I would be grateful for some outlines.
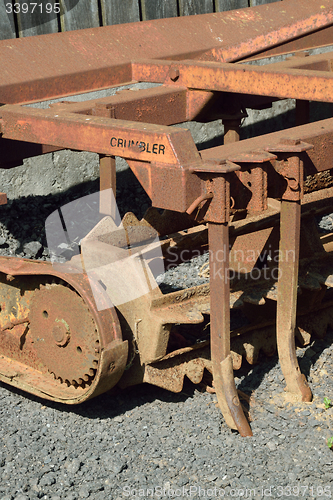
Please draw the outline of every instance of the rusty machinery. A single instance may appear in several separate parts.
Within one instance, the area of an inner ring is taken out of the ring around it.
[[[96,308],[94,287],[98,287],[99,299],[109,305],[108,288],[113,288],[112,275],[104,276],[107,286],[100,288],[101,277],[89,281],[86,272],[74,272],[77,262],[68,262],[62,270],[48,263],[1,256],[1,335],[0,380],[42,397],[70,404],[78,403],[110,389],[118,383],[122,388],[145,381],[176,392],[182,389],[184,376],[199,384],[205,370],[211,371],[221,411],[228,425],[244,435],[252,435],[235,387],[233,369],[240,367],[243,354],[251,364],[257,359],[259,349],[271,354],[277,348],[287,390],[304,401],[311,401],[311,391],[298,366],[295,349],[295,333],[304,344],[312,333],[322,334],[333,321],[332,297],[328,291],[333,284],[332,237],[319,235],[313,216],[331,209],[332,181],[330,175],[333,140],[333,118],[309,123],[309,101],[333,102],[332,52],[328,48],[333,42],[333,0],[304,2],[287,0],[247,9],[70,32],[0,42],[1,73],[0,78],[0,165],[5,168],[21,164],[22,159],[65,148],[100,153],[100,189],[115,188],[115,156],[124,157],[154,205],[140,222],[129,213],[117,238],[108,235],[108,216],[104,221],[104,229],[92,230],[87,242],[101,266],[125,247],[129,230],[137,244],[147,239],[152,228],[162,237],[162,250],[209,249],[210,284],[164,294],[158,288],[117,307]],[[246,108],[266,109],[276,100],[296,99],[296,127],[239,141],[239,127]],[[224,127],[224,145],[199,152],[188,129],[170,126],[193,120],[207,122],[221,117]],[[154,82],[154,87],[83,102],[61,101],[41,110],[25,104],[136,82]],[[173,350],[170,341],[175,325],[197,325],[209,317],[211,339]],[[230,310],[247,316],[247,325],[230,330]],[[280,258],[262,259],[261,267],[247,256],[248,249],[263,257],[272,248]],[[111,210],[101,198],[101,212],[109,214]],[[256,281],[248,280],[254,268],[258,272]]]

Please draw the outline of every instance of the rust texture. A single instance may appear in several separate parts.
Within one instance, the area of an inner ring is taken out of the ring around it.
[[[295,335],[304,346],[316,328],[309,313],[320,310],[322,332],[333,320],[331,299],[326,299],[326,289],[333,286],[332,239],[322,239],[315,230],[314,214],[323,213],[331,203],[332,192],[330,175],[333,141],[333,118],[309,123],[309,101],[333,103],[332,72],[333,51],[314,55],[304,51],[333,43],[333,2],[285,0],[261,6],[221,13],[152,21],[0,42],[0,167],[13,168],[25,158],[65,148],[99,153],[100,165],[100,212],[106,216],[81,242],[82,255],[57,271],[51,264],[0,258],[1,346],[0,379],[43,397],[74,404],[106,391],[119,382],[121,388],[146,381],[177,392],[182,389],[184,376],[199,384],[206,369],[212,374],[219,405],[227,424],[244,436],[253,435],[237,395],[233,374],[244,358],[253,364],[262,348],[269,355],[277,348],[288,391],[309,402],[312,393],[298,366],[295,347]],[[186,250],[188,257],[209,250],[209,265],[199,273],[209,277],[210,283],[164,295],[155,283],[151,271],[159,246],[166,264],[181,262]],[[107,190],[116,191],[115,156],[124,157],[152,201],[153,207],[140,222],[132,213],[126,214],[121,230],[114,232],[115,207]],[[296,99],[295,128],[240,141],[239,129],[247,109],[262,109],[286,97]],[[193,120],[207,122],[220,118],[224,127],[224,144],[199,152],[188,129],[172,126]],[[115,95],[81,102],[62,100],[43,110],[23,104],[136,82],[151,82],[159,85],[139,91],[123,90]],[[135,289],[149,283],[149,291],[115,306],[111,305],[114,289],[121,294],[123,284],[110,273],[109,263],[117,265]],[[209,339],[190,346],[180,328],[199,325],[210,324]],[[247,325],[231,329],[230,310],[239,308],[247,317]],[[129,241],[142,253],[130,269]],[[290,58],[271,62],[268,57],[292,53]],[[16,303],[17,315],[8,311],[8,303]],[[297,288],[302,289],[302,304],[297,303]],[[0,194],[0,204],[7,202],[5,193]],[[96,307],[96,296],[105,307]],[[248,279],[252,272],[257,272],[255,280]],[[159,242],[153,239],[156,234],[164,238]],[[278,262],[273,258],[279,252]]]
[[[130,61],[146,58],[155,59],[197,59],[223,62],[234,61],[316,31],[332,24],[333,16],[331,2],[326,2],[325,7],[319,0],[314,0],[299,7],[299,2],[287,0],[282,10],[280,4],[270,4],[250,9],[169,19],[158,20],[62,33],[25,39],[4,40],[0,44],[0,60],[2,71],[0,83],[0,103],[14,103],[38,100],[104,88],[133,81]]]

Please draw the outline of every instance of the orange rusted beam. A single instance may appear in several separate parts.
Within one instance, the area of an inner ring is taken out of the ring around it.
[[[48,109],[24,108],[18,105],[7,105],[1,108],[3,138],[9,138],[17,140],[41,143],[41,144],[50,143],[55,146],[72,149],[77,149],[144,161],[156,161],[167,164],[180,164],[194,163],[200,160],[199,154],[189,131],[181,128],[174,128],[158,125],[106,118],[106,117],[77,114],[68,112],[61,112],[55,109]]]
[[[162,82],[170,83],[172,73],[176,68],[179,75],[177,79],[177,85],[184,86],[194,89],[204,89],[212,91],[218,91],[276,97],[281,99],[291,98],[329,102],[333,102],[333,96],[328,90],[333,84],[333,75],[331,71],[317,70],[306,67],[287,67],[283,64],[261,66],[225,63],[184,61],[177,63],[170,61],[144,61],[133,63],[133,77],[139,81]],[[307,61],[309,65],[312,59],[308,57]],[[293,63],[297,66],[297,61]]]
[[[300,4],[299,0],[286,0],[265,5],[226,12],[119,25],[18,39],[0,41],[0,103],[20,103],[51,98],[110,87],[134,81],[130,63],[144,58],[177,60],[192,59],[223,62],[236,61],[318,31],[333,24],[333,1],[329,0],[324,6],[321,0],[314,0]]]

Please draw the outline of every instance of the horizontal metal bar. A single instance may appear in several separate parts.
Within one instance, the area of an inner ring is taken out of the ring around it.
[[[333,41],[333,26],[328,26],[318,31],[303,36],[294,40],[288,41],[273,48],[269,48],[264,50],[260,53],[256,55],[245,58],[243,58],[247,61],[283,55],[293,53],[300,51],[305,51],[327,46],[331,45]]]
[[[300,140],[309,143],[314,146],[313,149],[303,153],[304,166],[305,170],[308,175],[327,170],[332,168],[332,157],[331,146],[333,138],[333,118],[324,120],[304,125],[244,140],[237,143],[214,147],[206,150],[201,151],[201,156],[204,161],[220,158],[220,160],[236,158],[243,154],[262,149],[272,148],[286,138],[293,140]]]
[[[157,86],[152,88],[136,90],[128,89],[121,90],[114,95],[92,100],[87,100],[82,102],[64,101],[51,104],[51,108],[62,112],[79,113],[89,115],[106,117],[139,122],[152,123],[156,125],[169,125],[186,121],[188,116],[187,107],[187,97],[188,91],[185,87],[165,86]]]
[[[283,68],[270,70],[269,66],[259,66],[224,63],[183,61],[179,64],[171,61],[155,61],[134,62],[132,65],[134,78],[139,81],[162,82],[170,80],[169,72],[176,69],[179,74],[176,84],[194,89],[198,89],[277,97],[281,99],[288,98],[329,102],[333,102],[333,92],[331,92],[333,81],[333,73],[326,71],[313,71],[306,69]]]
[[[12,68],[7,73],[18,75],[13,82],[13,78],[6,78],[4,72],[0,78],[0,104],[13,103],[22,103],[45,100],[63,96],[73,95],[94,90],[98,90],[126,84],[133,83],[131,72],[130,63],[95,69],[89,64],[83,65],[76,69],[73,65],[72,71],[66,67],[66,73],[62,72],[60,67],[57,74],[38,74],[38,72],[27,72],[25,75],[21,73],[21,67],[14,67],[13,61],[9,60]],[[34,59],[30,55],[26,54],[27,61],[29,62],[29,66],[34,66]],[[45,53],[39,62],[44,63],[46,55]],[[24,61],[20,61],[21,66]],[[3,64],[1,69],[5,69]]]
[[[157,20],[47,35],[40,37],[30,37],[0,41],[0,103],[18,103],[51,98],[110,87],[133,81],[130,71],[130,62],[144,58],[177,60],[192,59],[223,61],[235,61],[295,39],[333,24],[333,3],[316,0],[301,3],[297,0],[284,0],[282,8],[280,1],[251,8],[226,12]]]
[[[195,165],[201,161],[199,154],[189,131],[185,129],[158,125],[113,119],[102,117],[62,112],[55,109],[39,109],[22,107],[18,105],[6,105],[0,109],[2,138],[45,144],[50,144],[58,147],[88,151],[144,161],[182,166],[187,165]]]

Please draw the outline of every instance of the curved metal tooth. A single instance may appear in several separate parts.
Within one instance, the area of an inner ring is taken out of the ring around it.
[[[244,293],[241,291],[237,291],[239,292],[234,292],[230,293],[230,308],[232,308],[234,309],[243,307],[244,304],[242,294]]]
[[[259,350],[256,345],[254,345],[250,343],[244,343],[245,354],[246,360],[250,365],[252,365],[256,363],[259,355]]]
[[[307,331],[302,328],[303,327],[297,326],[295,330],[295,334],[302,347],[310,344],[311,338],[311,334]]]
[[[329,288],[333,287],[333,275],[332,274],[328,275],[325,279],[324,284]]]
[[[231,350],[231,356],[233,365],[233,369],[236,370],[240,369],[242,364],[242,355],[235,351]]]
[[[266,298],[272,300],[277,301],[277,286],[274,284],[268,291],[267,289]]]

